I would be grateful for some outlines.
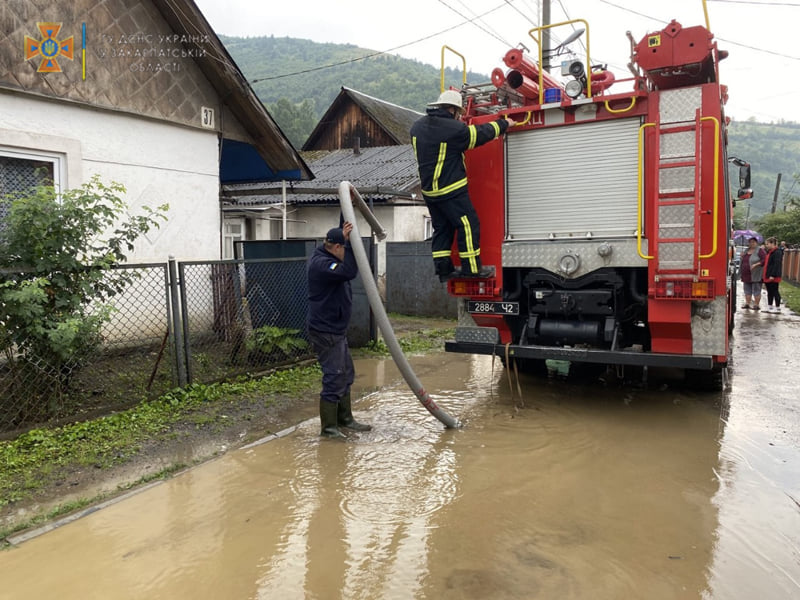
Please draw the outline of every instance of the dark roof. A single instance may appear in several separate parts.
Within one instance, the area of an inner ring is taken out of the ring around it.
[[[340,93],[334,100],[307,139],[302,149],[306,150],[313,145],[313,141],[333,119],[333,115],[340,109],[345,102],[351,101],[357,105],[385,131],[398,145],[409,144],[411,140],[409,131],[416,120],[423,116],[422,113],[387,102],[349,88],[342,87]]]
[[[203,47],[208,56],[195,62],[242,125],[248,129],[253,141],[253,147],[264,162],[273,179],[295,179],[308,180],[313,178],[312,172],[281,130],[256,95],[240,70],[193,0],[152,0],[156,7],[175,32],[184,33],[188,36],[207,35],[210,43]]]
[[[349,95],[365,112],[377,122],[393,137],[397,144],[411,144],[410,130],[415,121],[422,117],[422,113],[387,102],[348,88],[343,87],[341,93]]]
[[[415,156],[411,145],[363,148],[358,155],[351,149],[324,151],[311,151],[301,153],[316,176],[313,184],[295,184],[288,187],[287,200],[293,204],[323,203],[338,202],[338,188],[342,181],[350,181],[359,191],[365,200],[384,201],[397,196],[412,198],[411,193],[419,184],[419,180]],[[266,183],[247,185],[223,185],[223,195],[228,203],[239,206],[249,206],[282,203],[281,184]]]

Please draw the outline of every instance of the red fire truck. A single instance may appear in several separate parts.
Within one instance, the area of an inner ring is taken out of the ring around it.
[[[728,359],[735,301],[735,272],[731,244],[733,203],[728,183],[726,87],[719,82],[718,64],[725,56],[706,26],[684,27],[676,21],[636,42],[630,35],[630,71],[624,79],[588,58],[562,61],[561,73],[570,78],[565,85],[539,66],[544,61],[540,36],[545,28],[582,23],[589,49],[589,24],[581,19],[530,30],[539,49],[537,62],[521,48],[510,49],[489,84],[462,86],[466,123],[479,124],[506,113],[519,123],[502,138],[466,153],[470,196],[481,221],[481,263],[497,267],[491,279],[450,279],[447,292],[459,299],[459,319],[454,341],[446,343],[447,351],[498,355],[531,370],[545,369],[548,359],[642,371],[646,375],[649,367],[673,367],[717,388]],[[749,187],[749,166],[741,160],[740,187]]]

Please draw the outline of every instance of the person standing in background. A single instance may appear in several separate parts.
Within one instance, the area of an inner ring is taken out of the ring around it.
[[[780,313],[781,296],[779,289],[782,272],[782,252],[778,247],[776,237],[771,237],[766,240],[766,253],[763,272],[763,281],[766,289],[768,302],[767,311],[773,313]]]
[[[742,253],[740,263],[740,270],[745,296],[745,304],[741,307],[745,309],[761,310],[759,306],[762,288],[762,278],[763,266],[766,254],[764,250],[760,248],[756,237],[751,237],[748,241],[748,248]]]

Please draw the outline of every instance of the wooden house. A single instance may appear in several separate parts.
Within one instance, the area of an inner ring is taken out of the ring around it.
[[[318,123],[302,147],[302,151],[354,149],[369,147],[390,146],[402,145],[411,143],[409,131],[414,122],[421,117],[421,113],[381,100],[343,86],[340,92]]]

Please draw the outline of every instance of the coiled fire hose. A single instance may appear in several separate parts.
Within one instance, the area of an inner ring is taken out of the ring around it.
[[[357,226],[353,204],[353,198],[379,241],[385,239],[386,233],[357,190],[349,181],[342,181],[338,189],[341,208],[345,220],[353,224],[351,236],[355,236],[356,243],[351,244],[368,298],[379,328],[394,360],[408,385],[425,408],[436,418],[448,428],[457,428],[461,426],[460,422],[437,405],[424,388],[412,369],[401,349],[384,308],[373,277]]]

